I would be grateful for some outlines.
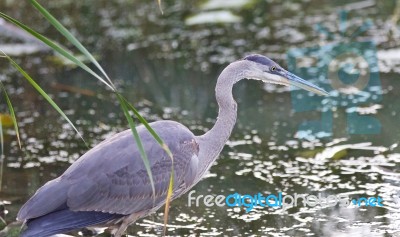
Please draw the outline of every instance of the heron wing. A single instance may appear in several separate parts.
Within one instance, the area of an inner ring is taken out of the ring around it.
[[[54,180],[50,181],[36,192],[34,196],[22,207],[18,215],[18,219],[25,220],[42,216],[57,210],[66,203],[69,209],[73,211],[97,211],[121,214],[129,214],[154,208],[154,205],[160,206],[164,203],[169,182],[172,161],[165,152],[154,139],[144,126],[138,126],[137,129],[148,157],[154,180],[156,195],[154,200],[150,181],[135,141],[130,130],[123,131],[104,141],[90,150],[70,166],[63,175]],[[194,139],[194,135],[184,126],[174,121],[160,121],[149,124],[166,143],[174,156],[174,173],[175,177],[174,188],[174,198],[182,194],[186,187],[193,183],[196,176],[198,157],[198,146]]]
[[[156,196],[153,200],[151,183],[138,149],[130,131],[128,130],[100,144],[98,148],[86,154],[75,164],[68,169],[61,179],[67,179],[70,185],[67,196],[67,204],[70,209],[76,211],[98,211],[111,213],[126,214],[147,211],[164,204],[169,184],[172,163],[170,158],[144,127],[139,126],[138,131],[149,160],[153,176]],[[178,196],[195,180],[198,160],[198,146],[192,133],[185,127],[178,123],[170,121],[161,121],[150,124],[153,128],[167,144],[173,155],[174,161],[174,197]]]
[[[59,180],[61,179],[57,178],[50,181],[46,183],[46,184],[36,191],[36,193],[23,205],[18,213],[17,218],[19,220],[25,220],[35,218],[49,213],[57,210],[64,205],[65,205],[67,196],[66,194],[68,186],[68,183],[63,182]]]

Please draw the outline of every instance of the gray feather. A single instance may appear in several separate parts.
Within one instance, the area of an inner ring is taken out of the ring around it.
[[[54,210],[60,205],[66,202],[71,211],[97,211],[127,215],[140,211],[152,209],[154,203],[159,205],[165,201],[171,167],[171,160],[166,153],[154,139],[144,126],[138,126],[137,129],[142,141],[149,160],[154,179],[156,194],[156,202],[153,202],[151,185],[144,165],[137,147],[130,130],[123,131],[106,140],[90,150],[68,168],[62,176],[48,183],[40,189],[36,193],[24,206],[18,214],[18,219],[23,220],[34,218],[48,213]],[[185,182],[193,182],[196,175],[194,171],[198,162],[198,146],[194,143],[195,139],[194,134],[184,126],[176,122],[170,121],[158,121],[150,124],[153,128],[166,143],[174,156],[174,167],[175,173],[174,196],[178,195],[183,186],[190,185]]]

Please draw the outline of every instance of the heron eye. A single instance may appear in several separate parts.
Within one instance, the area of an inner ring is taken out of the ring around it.
[[[276,69],[276,67],[275,66],[271,66],[270,70],[273,71],[277,70]]]

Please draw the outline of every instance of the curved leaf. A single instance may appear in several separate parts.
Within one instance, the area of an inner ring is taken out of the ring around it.
[[[76,37],[71,34],[63,25],[35,0],[31,0],[31,4],[53,25],[60,33],[66,37],[69,42],[70,42],[86,56],[103,74],[107,79],[111,86],[115,89],[115,87],[110,79],[106,73],[91,53],[78,41]]]
[[[12,59],[8,56],[6,54],[6,58],[8,59],[12,66],[14,66],[27,80],[43,97],[43,98],[47,100],[54,109],[68,122],[80,137],[84,142],[86,146],[87,145],[80,132],[79,132],[75,126],[66,115],[59,107],[50,97],[24,70]]]
[[[9,109],[12,120],[14,127],[14,129],[16,133],[17,139],[20,149],[22,149],[21,141],[20,139],[19,128],[16,117],[15,112],[10,99],[8,95],[2,82],[0,82],[0,85],[1,89],[4,93],[4,94],[8,108]],[[1,146],[2,152],[3,150],[3,143]]]
[[[1,12],[0,13],[0,17],[10,22],[24,30],[44,43],[57,52],[77,65],[95,77],[110,88],[110,89],[114,91],[114,88],[85,64],[74,56],[73,54],[56,43],[46,37],[42,35],[25,25],[11,17]]]
[[[153,197],[155,197],[155,187],[152,173],[149,160],[148,159],[147,154],[144,149],[142,142],[136,128],[134,120],[132,118],[129,113],[128,107],[125,101],[122,96],[118,93],[116,93],[118,99],[120,103],[121,107],[128,122],[133,135],[135,139],[136,143],[138,147],[144,164],[151,183],[153,193]]]

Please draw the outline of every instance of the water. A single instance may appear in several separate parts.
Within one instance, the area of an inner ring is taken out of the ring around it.
[[[391,196],[399,194],[400,166],[398,115],[400,108],[398,101],[398,35],[394,2],[363,1],[349,4],[345,1],[330,2],[304,1],[282,3],[278,1],[238,1],[225,8],[216,1],[201,4],[196,1],[164,1],[164,15],[160,15],[155,1],[123,1],[43,2],[96,55],[115,83],[149,121],[172,119],[185,124],[196,134],[203,134],[215,121],[217,110],[213,92],[217,76],[228,63],[251,52],[255,52],[267,55],[286,67],[288,49],[320,46],[340,41],[338,9],[348,9],[348,36],[369,19],[374,23],[369,29],[356,36],[353,41],[372,40],[376,43],[380,86],[379,92],[372,90],[352,99],[334,93],[331,99],[312,97],[311,104],[318,104],[318,109],[303,112],[300,102],[309,95],[284,88],[252,81],[242,81],[235,86],[234,94],[238,104],[238,121],[229,142],[206,178],[195,187],[196,194],[227,195],[236,192],[243,194],[269,193],[329,195],[347,194],[352,197],[379,196],[384,199],[384,207],[319,207],[294,207],[287,210],[272,208],[256,208],[247,214],[243,208],[187,206],[187,194],[172,203],[167,234],[174,236],[397,236],[400,228],[399,204]],[[5,139],[5,162],[3,182],[0,198],[4,205],[3,218],[9,223],[15,220],[16,214],[23,203],[45,182],[60,175],[70,164],[88,149],[70,126],[5,62],[1,64],[1,76],[12,99],[19,121],[23,150],[19,150],[13,130],[7,127]],[[14,51],[16,60],[26,69],[55,100],[77,126],[90,147],[117,132],[127,128],[127,124],[113,95],[102,85],[81,70],[70,66],[62,66],[63,61],[39,47],[24,51],[29,39],[7,35],[0,37],[2,43],[22,47]],[[2,0],[0,4],[1,10],[26,22],[53,39],[66,43],[38,14],[31,14],[32,8],[25,2],[13,2]],[[354,134],[348,132],[348,113],[373,115],[382,126],[378,134]],[[162,232],[163,215],[162,210],[129,228],[129,234],[136,236],[159,236]],[[213,11],[228,11],[236,20],[229,23],[188,24],[187,20],[201,13],[207,13],[206,23],[213,20]],[[321,119],[321,111],[332,111],[331,134],[325,126],[319,131],[310,132],[299,129],[305,121]],[[313,59],[302,61],[306,69],[296,73],[320,75],[312,69]],[[317,33],[315,26],[321,22],[331,33]],[[316,81],[322,86],[329,86],[325,78]],[[3,114],[7,110],[3,99],[0,105]]]

